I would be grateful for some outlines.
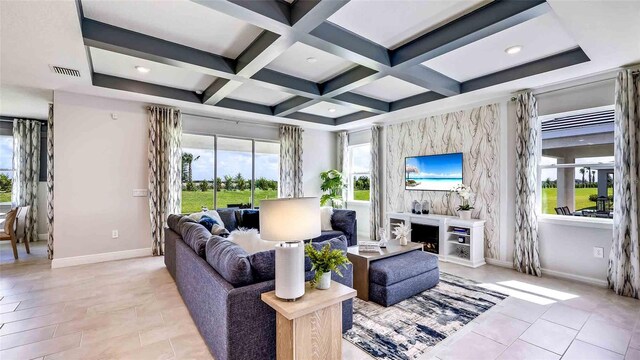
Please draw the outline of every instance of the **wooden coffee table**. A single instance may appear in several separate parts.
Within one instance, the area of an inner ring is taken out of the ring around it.
[[[348,248],[347,256],[353,265],[353,286],[357,291],[357,297],[365,301],[369,301],[369,267],[371,262],[385,258],[394,256],[416,250],[423,250],[423,244],[419,243],[409,242],[407,246],[402,246],[395,240],[390,240],[386,248],[381,248],[379,252],[360,252],[358,246],[352,246]]]

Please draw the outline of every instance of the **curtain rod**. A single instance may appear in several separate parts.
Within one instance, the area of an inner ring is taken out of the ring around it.
[[[21,117],[15,116],[17,117],[5,116],[0,116],[0,122],[9,122],[13,123],[14,119],[32,120],[44,123],[48,123],[48,120],[38,119],[33,119]]]
[[[234,120],[215,117],[205,115],[201,115],[183,112],[181,113],[185,115],[204,118],[223,121],[230,122],[238,124],[242,123],[245,124],[260,126],[274,128],[280,128],[278,127],[282,124],[269,124],[253,122],[241,120]]]

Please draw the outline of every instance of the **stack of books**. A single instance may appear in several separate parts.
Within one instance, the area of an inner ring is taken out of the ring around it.
[[[465,228],[453,227],[452,228],[452,232],[456,234],[465,235],[469,235],[469,230]]]
[[[358,243],[359,251],[362,252],[379,252],[380,250],[379,242],[375,241],[362,241]]]

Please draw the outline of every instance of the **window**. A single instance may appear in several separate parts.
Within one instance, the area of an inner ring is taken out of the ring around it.
[[[183,134],[182,142],[183,150],[183,160],[182,213],[198,212],[204,206],[211,208],[225,208],[230,207],[247,208],[258,207],[261,199],[277,198],[278,190],[279,166],[279,143],[258,140],[213,136]]]
[[[360,144],[362,145],[349,146],[348,151],[349,170],[348,183],[348,199],[352,201],[370,201],[370,171],[371,165],[370,144]]]
[[[13,171],[13,140],[12,136],[0,135],[0,203],[11,203],[11,194]]]
[[[605,109],[600,111],[591,111],[565,116],[550,116],[542,119],[542,154],[539,167],[540,183],[540,210],[542,214],[606,218],[612,218],[613,198],[613,165],[614,161],[613,150],[613,110]]]

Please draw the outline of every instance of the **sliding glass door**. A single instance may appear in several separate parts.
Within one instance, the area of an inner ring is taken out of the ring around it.
[[[182,142],[183,146],[183,164],[182,213],[188,213],[200,211],[202,207],[213,208],[248,208],[259,207],[260,200],[277,198],[279,171],[279,143],[261,140],[205,135],[183,134]]]

